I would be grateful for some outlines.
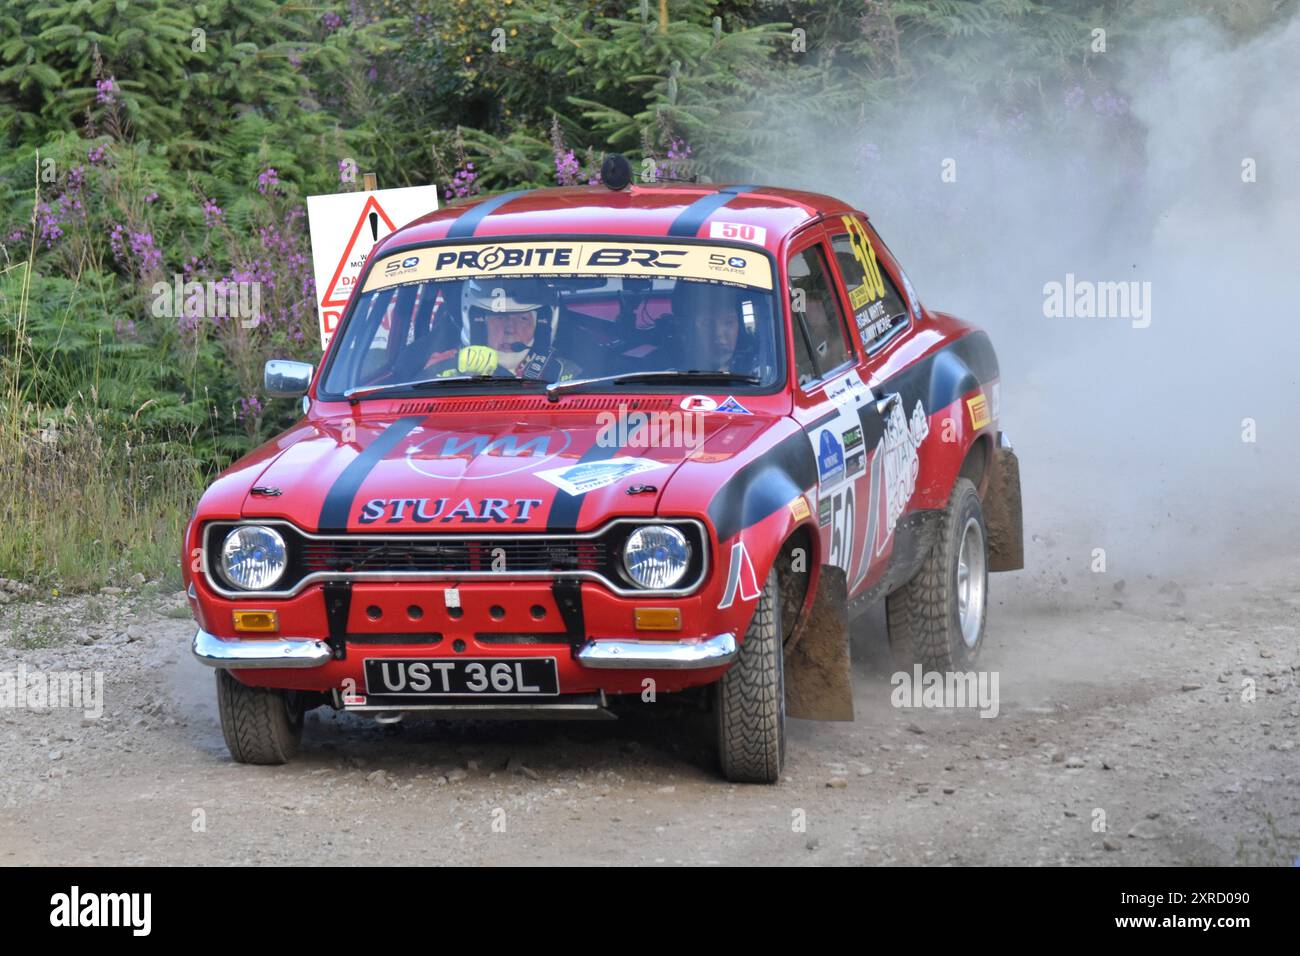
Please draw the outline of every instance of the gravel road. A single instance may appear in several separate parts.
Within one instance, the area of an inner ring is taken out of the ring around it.
[[[1300,856],[1300,640],[1300,556],[1234,569],[1214,579],[1114,581],[1112,576],[1024,572],[994,577],[983,666],[999,674],[1000,710],[992,719],[967,711],[894,708],[880,616],[858,622],[853,646],[857,719],[852,723],[791,722],[787,772],[777,787],[728,785],[715,773],[707,717],[676,702],[642,705],[618,721],[594,723],[407,723],[393,728],[321,710],[308,716],[302,756],[284,768],[240,767],[227,757],[217,721],[212,673],[190,658],[192,627],[182,596],[140,585],[115,594],[69,597],[0,593],[0,672],[103,672],[105,705],[99,719],[69,708],[0,707],[0,864],[249,864],[304,863],[485,864],[1290,864]]]

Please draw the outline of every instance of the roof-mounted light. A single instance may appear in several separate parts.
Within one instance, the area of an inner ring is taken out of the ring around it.
[[[611,190],[618,191],[627,187],[632,182],[632,170],[630,162],[622,153],[612,153],[605,158],[601,167],[601,182]]]

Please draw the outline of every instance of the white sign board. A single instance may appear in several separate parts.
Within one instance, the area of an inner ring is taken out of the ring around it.
[[[344,193],[306,197],[322,349],[326,347],[342,316],[344,308],[370,251],[379,240],[403,225],[437,209],[437,188],[433,185]]]

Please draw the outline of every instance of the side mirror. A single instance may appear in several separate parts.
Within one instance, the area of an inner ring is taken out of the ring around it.
[[[268,360],[264,370],[264,388],[271,397],[297,397],[305,394],[309,388],[315,368],[309,363],[287,360]]]

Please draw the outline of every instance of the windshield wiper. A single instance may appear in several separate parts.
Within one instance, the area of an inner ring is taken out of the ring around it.
[[[356,387],[346,390],[343,394],[344,398],[353,404],[360,399],[386,392],[408,389],[415,390],[423,390],[433,388],[446,383],[489,383],[539,384],[538,380],[517,378],[513,376],[498,376],[490,374],[474,374],[431,378],[398,383]]]
[[[620,384],[632,382],[663,380],[702,382],[731,383],[759,385],[762,381],[758,376],[721,371],[699,370],[657,370],[653,371],[634,372],[576,380],[558,382],[547,385],[546,391],[547,397],[551,402],[556,402],[562,393],[592,385],[603,384]]]

